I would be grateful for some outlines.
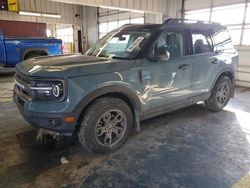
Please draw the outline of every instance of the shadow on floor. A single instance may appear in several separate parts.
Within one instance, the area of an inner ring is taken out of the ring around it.
[[[81,187],[180,187],[188,187],[192,188],[199,187],[207,188],[214,187],[230,187],[248,173],[250,168],[249,148],[249,144],[237,118],[234,113],[228,111],[224,111],[217,113],[208,112],[200,105],[195,105],[190,107],[143,122],[143,131],[139,134],[131,138],[127,144],[116,153],[111,156],[110,159],[93,169],[87,177],[82,182]]]
[[[35,144],[35,133],[32,129],[32,131],[16,135],[17,141],[10,141],[1,142],[1,147],[12,148],[12,152],[17,144],[21,149],[6,157],[15,159],[17,155],[21,156],[21,163],[7,167],[0,172],[0,187],[17,187],[21,185],[24,187],[77,187],[80,183],[80,187],[174,187],[230,187],[246,174],[249,170],[250,166],[250,155],[249,144],[238,120],[236,116],[233,112],[225,111],[214,113],[206,111],[202,105],[196,105],[142,122],[142,132],[133,134],[126,143],[120,150],[112,154],[104,156],[92,156],[83,151],[78,142],[71,138],[66,138],[58,143],[48,141],[46,145]],[[69,164],[63,165],[61,163],[62,156],[69,160]],[[4,153],[0,153],[0,156],[4,156]]]
[[[11,165],[16,163],[18,164],[9,167],[5,167],[5,170],[1,169],[0,174],[0,187],[18,187],[18,185],[27,184],[31,183],[37,176],[44,173],[50,169],[52,169],[61,165],[61,157],[65,157],[66,159],[70,156],[82,150],[78,143],[74,139],[70,137],[66,137],[59,141],[54,140],[51,136],[47,136],[46,140],[42,143],[36,141],[37,130],[32,130],[23,133],[17,134],[15,141],[10,140],[10,141],[1,142],[2,147],[7,147],[11,149],[19,148],[10,152],[8,152],[9,156],[4,156],[4,152],[0,154],[2,156],[6,157],[8,158],[3,160],[7,161]]]

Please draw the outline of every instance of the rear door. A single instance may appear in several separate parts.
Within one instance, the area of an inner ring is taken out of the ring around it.
[[[213,42],[208,30],[200,30],[194,29],[196,30],[190,30],[190,40],[192,51],[191,58],[192,56],[192,85],[193,95],[196,96],[202,95],[208,93],[208,92],[212,86],[214,80],[217,74],[222,67],[221,63],[220,65],[220,60],[214,49]]]
[[[5,48],[4,39],[2,34],[0,30],[0,64],[2,65],[6,63],[6,59]]]

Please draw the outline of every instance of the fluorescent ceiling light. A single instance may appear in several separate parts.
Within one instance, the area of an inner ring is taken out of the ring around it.
[[[41,13],[28,12],[20,11],[19,10],[19,15],[30,16],[41,16]]]
[[[61,18],[61,15],[55,14],[40,13],[31,12],[19,11],[19,15],[30,16],[44,17],[57,18]]]
[[[61,15],[55,14],[46,14],[42,13],[42,17],[46,17],[55,18],[61,18]]]
[[[144,11],[137,10],[124,8],[120,8],[105,6],[100,6],[98,7],[103,8],[115,10],[120,10],[134,12],[140,13],[144,13]]]

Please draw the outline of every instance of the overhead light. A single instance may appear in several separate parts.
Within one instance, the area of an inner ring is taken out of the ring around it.
[[[30,16],[44,17],[55,18],[61,18],[61,15],[55,14],[40,13],[32,12],[19,11],[19,15]]]
[[[30,16],[41,16],[41,13],[27,12],[23,11],[19,11],[19,15]]]
[[[61,15],[55,14],[46,14],[42,13],[42,17],[46,17],[55,18],[61,18]]]
[[[117,10],[127,11],[140,13],[144,13],[144,11],[137,10],[124,8],[120,8],[105,6],[99,6],[100,8],[104,8],[108,9]]]

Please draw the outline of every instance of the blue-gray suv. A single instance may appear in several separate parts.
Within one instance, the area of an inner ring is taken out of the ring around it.
[[[125,25],[109,33],[100,40],[84,54],[63,55],[51,57],[42,57],[26,60],[16,66],[14,100],[17,105],[22,116],[33,126],[50,130],[65,135],[77,134],[81,143],[89,152],[104,153],[114,151],[122,145],[130,134],[133,128],[140,131],[140,121],[202,101],[209,110],[218,111],[223,109],[234,94],[235,72],[238,61],[238,54],[232,44],[230,36],[226,27],[216,23],[208,23],[197,21],[174,19],[168,19],[162,24]]]

